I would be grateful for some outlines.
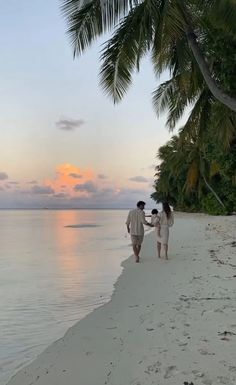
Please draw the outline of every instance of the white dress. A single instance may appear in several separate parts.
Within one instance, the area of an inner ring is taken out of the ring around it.
[[[161,227],[160,230],[160,237],[157,230],[157,242],[163,244],[168,244],[169,234],[169,227],[173,226],[174,222],[174,219],[173,214],[171,211],[169,218],[167,218],[166,212],[162,211],[159,216],[159,223]]]

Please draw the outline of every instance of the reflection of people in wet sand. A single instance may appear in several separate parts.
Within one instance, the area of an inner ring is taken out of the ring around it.
[[[141,245],[143,241],[144,235],[144,224],[148,226],[153,227],[154,225],[146,221],[144,212],[145,202],[141,201],[140,200],[137,204],[137,208],[130,211],[126,220],[127,230],[130,235],[136,262],[139,262],[139,254],[141,249]]]
[[[169,205],[166,201],[163,204],[163,208],[162,212],[157,216],[159,217],[156,221],[155,225],[157,229],[157,247],[158,257],[161,258],[161,246],[163,246],[165,259],[168,259],[168,249],[169,231],[169,227],[173,226],[174,222],[174,217]]]

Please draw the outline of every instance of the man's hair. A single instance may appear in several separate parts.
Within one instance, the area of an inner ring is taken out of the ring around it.
[[[158,210],[157,209],[153,209],[151,212],[151,214],[158,214]]]
[[[145,206],[146,203],[142,201],[138,201],[140,202],[137,202],[137,207],[144,206]]]

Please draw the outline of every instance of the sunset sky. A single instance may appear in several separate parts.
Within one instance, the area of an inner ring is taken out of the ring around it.
[[[80,58],[73,60],[72,50],[68,38],[65,33],[66,24],[60,13],[59,0],[20,0],[10,0],[1,4],[0,27],[1,58],[0,65],[1,82],[0,93],[0,124],[1,130],[0,153],[0,208],[61,207],[134,207],[137,200],[145,200],[150,208],[156,205],[150,199],[154,177],[154,167],[157,163],[156,154],[159,146],[165,143],[171,136],[165,126],[165,115],[157,119],[151,103],[151,94],[158,84],[148,59],[144,59],[140,74],[135,75],[134,84],[122,102],[116,106],[104,94],[99,85],[99,54],[103,40],[98,42]]]

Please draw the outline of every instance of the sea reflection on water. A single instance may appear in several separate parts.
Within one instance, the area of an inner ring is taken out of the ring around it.
[[[72,210],[64,211],[36,210],[0,211],[0,287],[1,297],[0,320],[0,384],[4,383],[17,369],[40,353],[46,346],[63,335],[67,329],[93,309],[108,300],[113,290],[113,284],[121,271],[120,263],[132,252],[128,249],[129,238],[125,237],[125,228],[124,223],[128,212],[115,210]],[[83,227],[67,227],[65,226],[83,224]],[[95,224],[99,227],[89,227],[89,224]]]

